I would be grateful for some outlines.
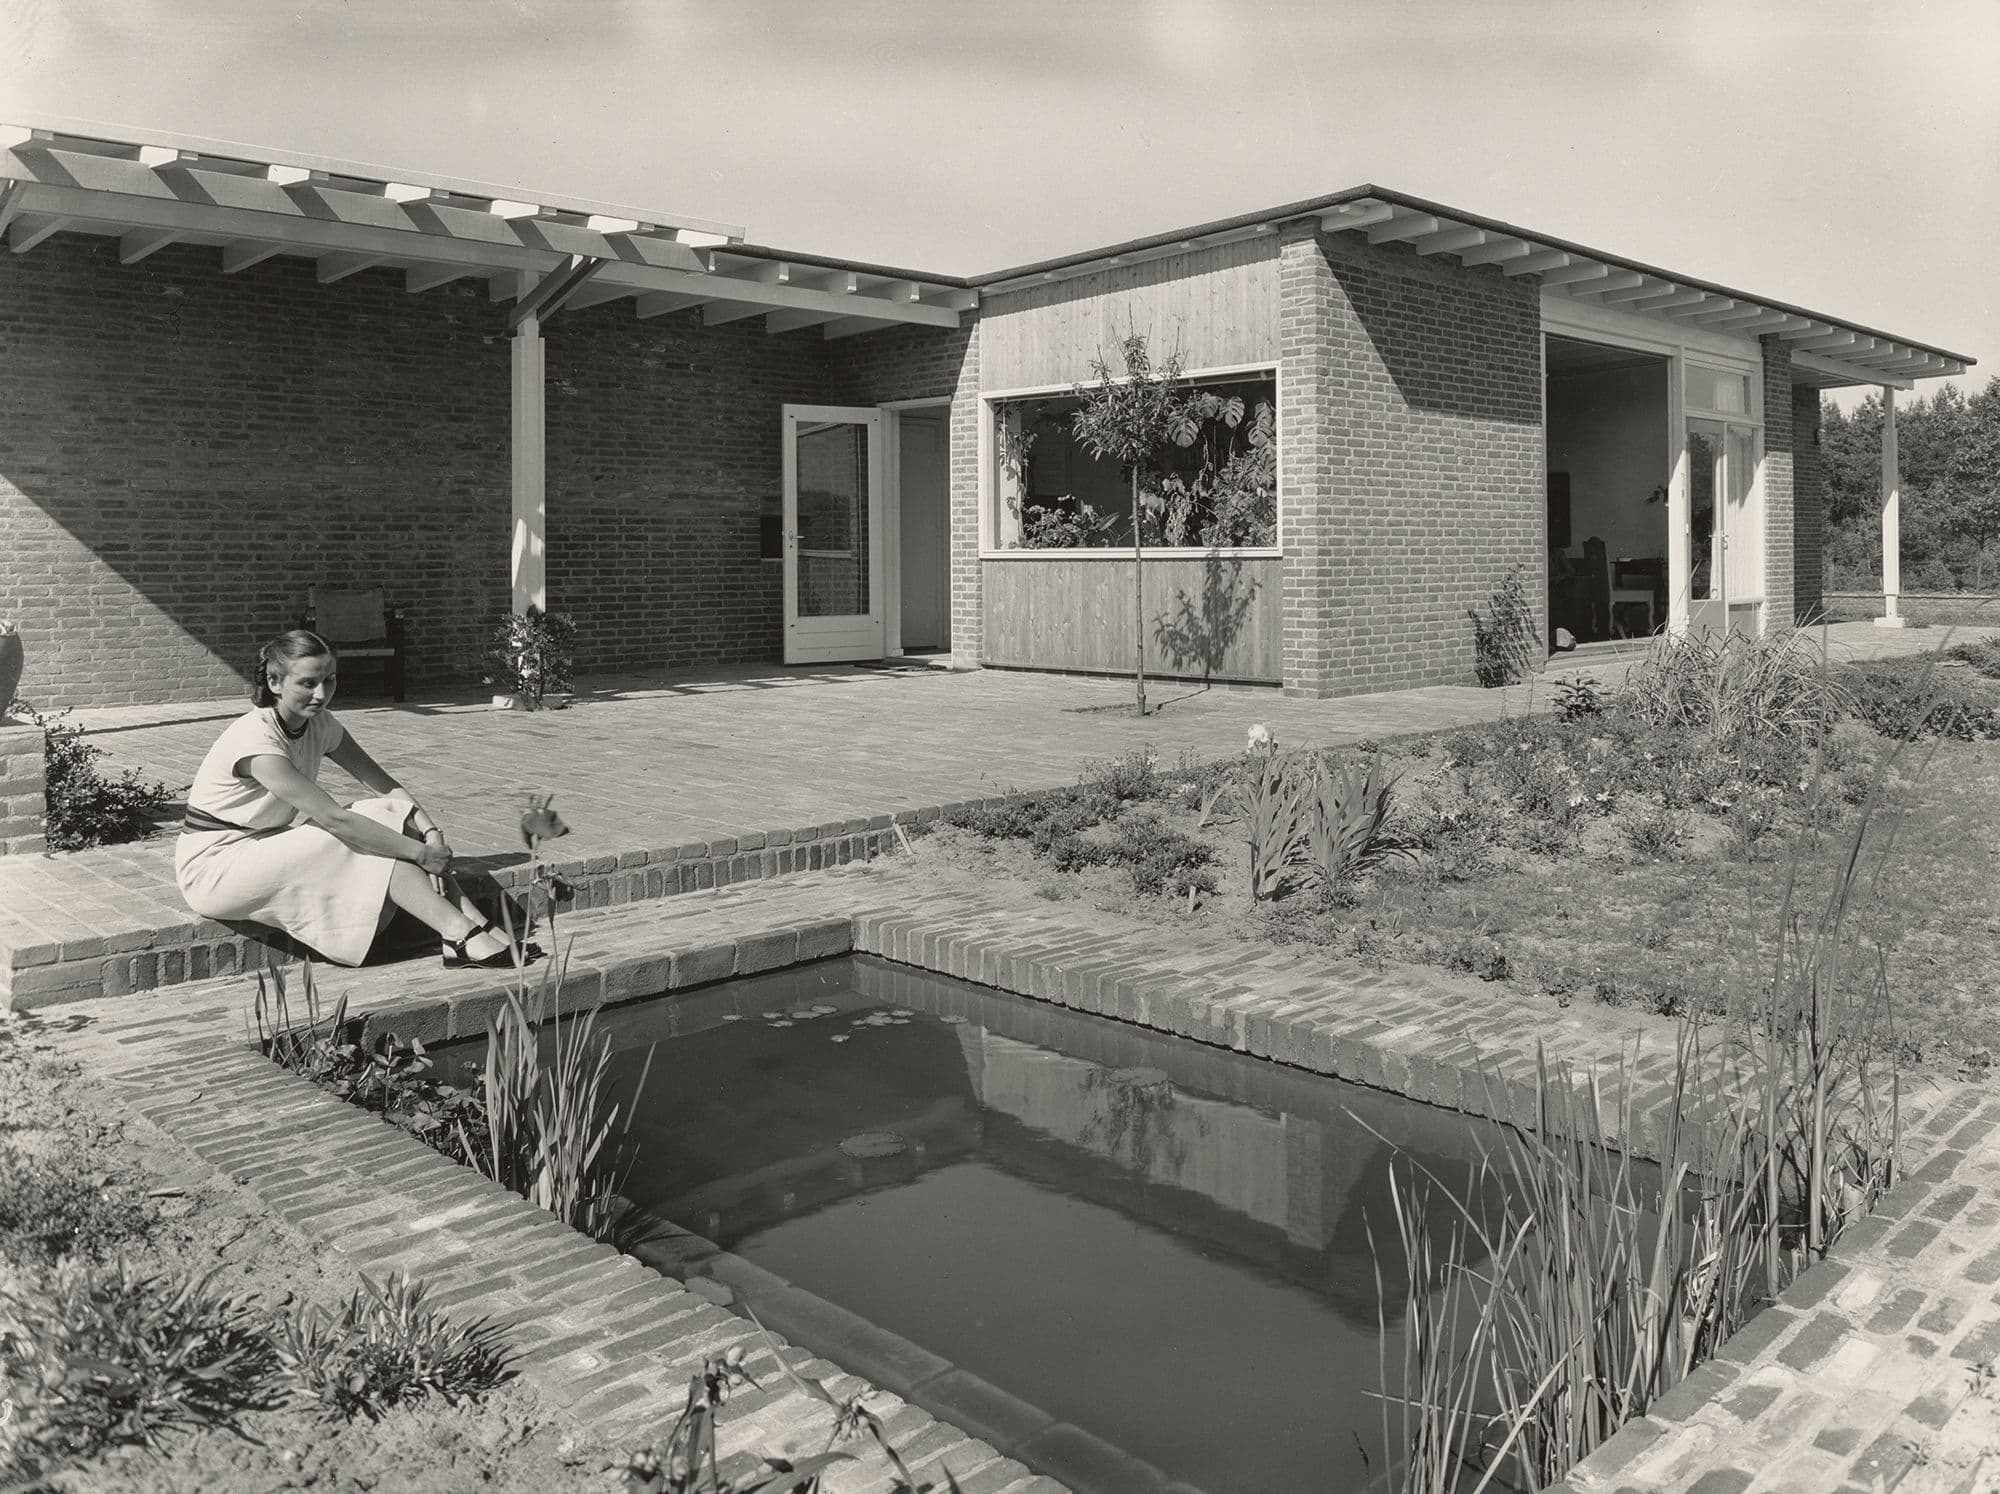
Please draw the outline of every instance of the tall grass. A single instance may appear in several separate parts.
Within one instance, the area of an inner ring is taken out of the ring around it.
[[[1473,1188],[1459,1193],[1400,1158],[1391,1208],[1404,1258],[1400,1287],[1406,1349],[1400,1366],[1383,1363],[1385,1432],[1400,1489],[1454,1491],[1499,1478],[1526,1490],[1551,1484],[1720,1348],[1746,1319],[1817,1258],[1895,1181],[1900,1163],[1900,1075],[1887,963],[1861,924],[1902,819],[1884,792],[1907,746],[1900,743],[1880,760],[1870,792],[1825,870],[1807,839],[1797,843],[1778,892],[1772,939],[1743,936],[1732,1008],[1720,1025],[1681,1024],[1668,1091],[1642,1111],[1636,1073],[1621,1068],[1610,1087],[1538,1058],[1532,1119],[1507,1126],[1503,1143],[1484,1157]],[[1711,731],[1794,732],[1808,745],[1822,738],[1835,703],[1821,660],[1811,672],[1793,643],[1709,645],[1679,641],[1655,649],[1646,690],[1660,720]],[[1487,1113],[1515,1115],[1506,1081],[1488,1072]],[[1377,1254],[1385,1322],[1393,1295]],[[1447,1231],[1430,1228],[1437,1210],[1450,1214]],[[1634,1160],[1645,1141],[1658,1162]]]
[[[597,1030],[595,1010],[564,1018],[560,995],[568,964],[567,948],[544,964],[532,996],[526,967],[517,964],[514,985],[488,1024],[488,1054],[483,1076],[488,1145],[475,1163],[480,1170],[593,1238],[608,1239],[616,1232],[622,1210],[618,1190],[633,1161],[624,1140],[631,1123],[629,1110],[622,1130],[609,1082],[611,1040]],[[652,1063],[650,1050],[631,1105],[636,1108]],[[544,1012],[548,1014],[551,1039],[545,1054],[540,1031]],[[551,942],[557,944],[553,900],[547,920]]]
[[[1732,742],[1748,736],[1779,736],[1795,741],[1811,739],[1846,709],[1845,694],[1827,670],[1824,651],[1804,632],[1785,631],[1754,638],[1730,635],[1718,642],[1709,634],[1662,635],[1653,642],[1644,658],[1630,670],[1622,693],[1635,713],[1651,725],[1684,727]]]

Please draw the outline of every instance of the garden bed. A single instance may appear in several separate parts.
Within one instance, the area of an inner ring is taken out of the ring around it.
[[[68,1321],[129,1334],[142,1317],[179,1320],[197,1340],[223,1317],[200,1307],[167,1313],[179,1285],[208,1278],[210,1298],[233,1298],[255,1331],[308,1321],[313,1308],[335,1315],[363,1282],[340,1254],[314,1247],[247,1187],[221,1175],[126,1106],[113,1088],[87,1078],[33,1018],[0,1023],[0,1294],[0,1322],[46,1324],[46,1312],[66,1302]],[[611,1488],[608,1453],[575,1436],[574,1423],[511,1378],[454,1407],[433,1395],[388,1410],[377,1421],[326,1413],[260,1353],[211,1379],[188,1379],[150,1398],[156,1448],[127,1433],[98,1438],[83,1424],[135,1403],[111,1372],[79,1358],[68,1365],[68,1385],[35,1386],[29,1360],[0,1354],[0,1393],[12,1404],[0,1432],[0,1486],[82,1490],[293,1489],[418,1491],[471,1487],[528,1491]],[[114,1290],[122,1261],[127,1282],[157,1279],[160,1289]],[[51,1434],[50,1411],[72,1418],[67,1434]]]
[[[1880,944],[1896,1005],[1901,1056],[1939,1071],[1983,1074],[2000,1034],[1982,984],[2000,956],[2000,908],[1989,890],[2000,831],[2000,745],[1993,741],[2000,686],[1975,663],[1917,658],[1837,668],[1824,678],[1826,719],[1794,729],[1709,729],[1689,719],[1688,680],[1637,682],[1654,699],[1577,689],[1556,717],[1504,720],[1478,728],[1334,753],[1329,776],[1388,786],[1377,851],[1335,882],[1295,863],[1266,897],[1251,896],[1252,789],[1262,752],[1237,765],[1166,765],[1142,754],[1098,766],[1076,787],[997,810],[963,812],[933,831],[921,850],[931,874],[976,886],[1002,879],[1124,926],[1172,925],[1220,942],[1309,943],[1371,964],[1429,965],[1505,984],[1517,994],[1563,1007],[1597,1002],[1670,1017],[1721,1014],[1768,975],[1788,892],[1797,913],[1820,908],[1864,817],[1863,855],[1883,860],[1854,913],[1870,945]],[[1763,686],[1810,716],[1813,680]]]

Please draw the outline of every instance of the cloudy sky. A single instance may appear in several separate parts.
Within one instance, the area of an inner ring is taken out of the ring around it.
[[[1978,383],[2000,370],[2000,298],[1992,269],[2000,207],[2000,0],[1674,0],[935,0],[0,0],[0,124],[79,118],[506,184],[738,224],[756,241],[949,273],[975,273],[1372,182],[1976,356]]]

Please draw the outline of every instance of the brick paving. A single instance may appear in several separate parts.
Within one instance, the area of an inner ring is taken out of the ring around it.
[[[342,719],[443,821],[470,874],[508,882],[522,871],[517,821],[529,791],[552,791],[574,834],[558,844],[558,869],[583,884],[583,906],[605,905],[825,864],[823,853],[785,849],[812,841],[847,841],[837,860],[894,842],[889,821],[932,807],[1073,781],[1087,763],[1149,746],[1166,762],[1240,752],[1251,721],[1270,722],[1283,743],[1328,745],[1467,725],[1546,706],[1549,676],[1587,672],[1612,685],[1639,654],[1635,646],[1599,646],[1552,660],[1543,680],[1499,692],[1448,686],[1311,702],[1264,690],[1154,686],[1159,713],[1141,722],[1122,711],[1131,687],[1120,680],[993,671],[745,670],[696,676],[632,676],[590,681],[578,709],[529,715],[490,711],[463,697],[395,706],[358,696],[341,701]],[[0,1004],[34,1005],[175,983],[241,967],[253,944],[244,934],[190,915],[173,884],[171,835],[67,856],[0,856]],[[133,767],[180,788],[240,701],[97,709],[76,714],[117,768]],[[1942,632],[1839,624],[1826,631],[1839,656],[1884,655],[1934,647]],[[325,783],[339,796],[359,788],[329,764]]]

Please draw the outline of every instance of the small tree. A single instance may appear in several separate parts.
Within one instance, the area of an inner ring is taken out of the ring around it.
[[[1135,571],[1135,680],[1138,715],[1145,716],[1144,510],[1148,500],[1159,504],[1158,479],[1167,452],[1192,443],[1199,433],[1201,417],[1191,404],[1177,354],[1171,354],[1155,369],[1143,334],[1126,337],[1120,350],[1126,377],[1117,379],[1101,356],[1091,364],[1095,385],[1076,385],[1074,391],[1083,404],[1072,421],[1075,437],[1093,457],[1118,461],[1130,480]],[[1142,493],[1142,476],[1154,480],[1155,492]]]

